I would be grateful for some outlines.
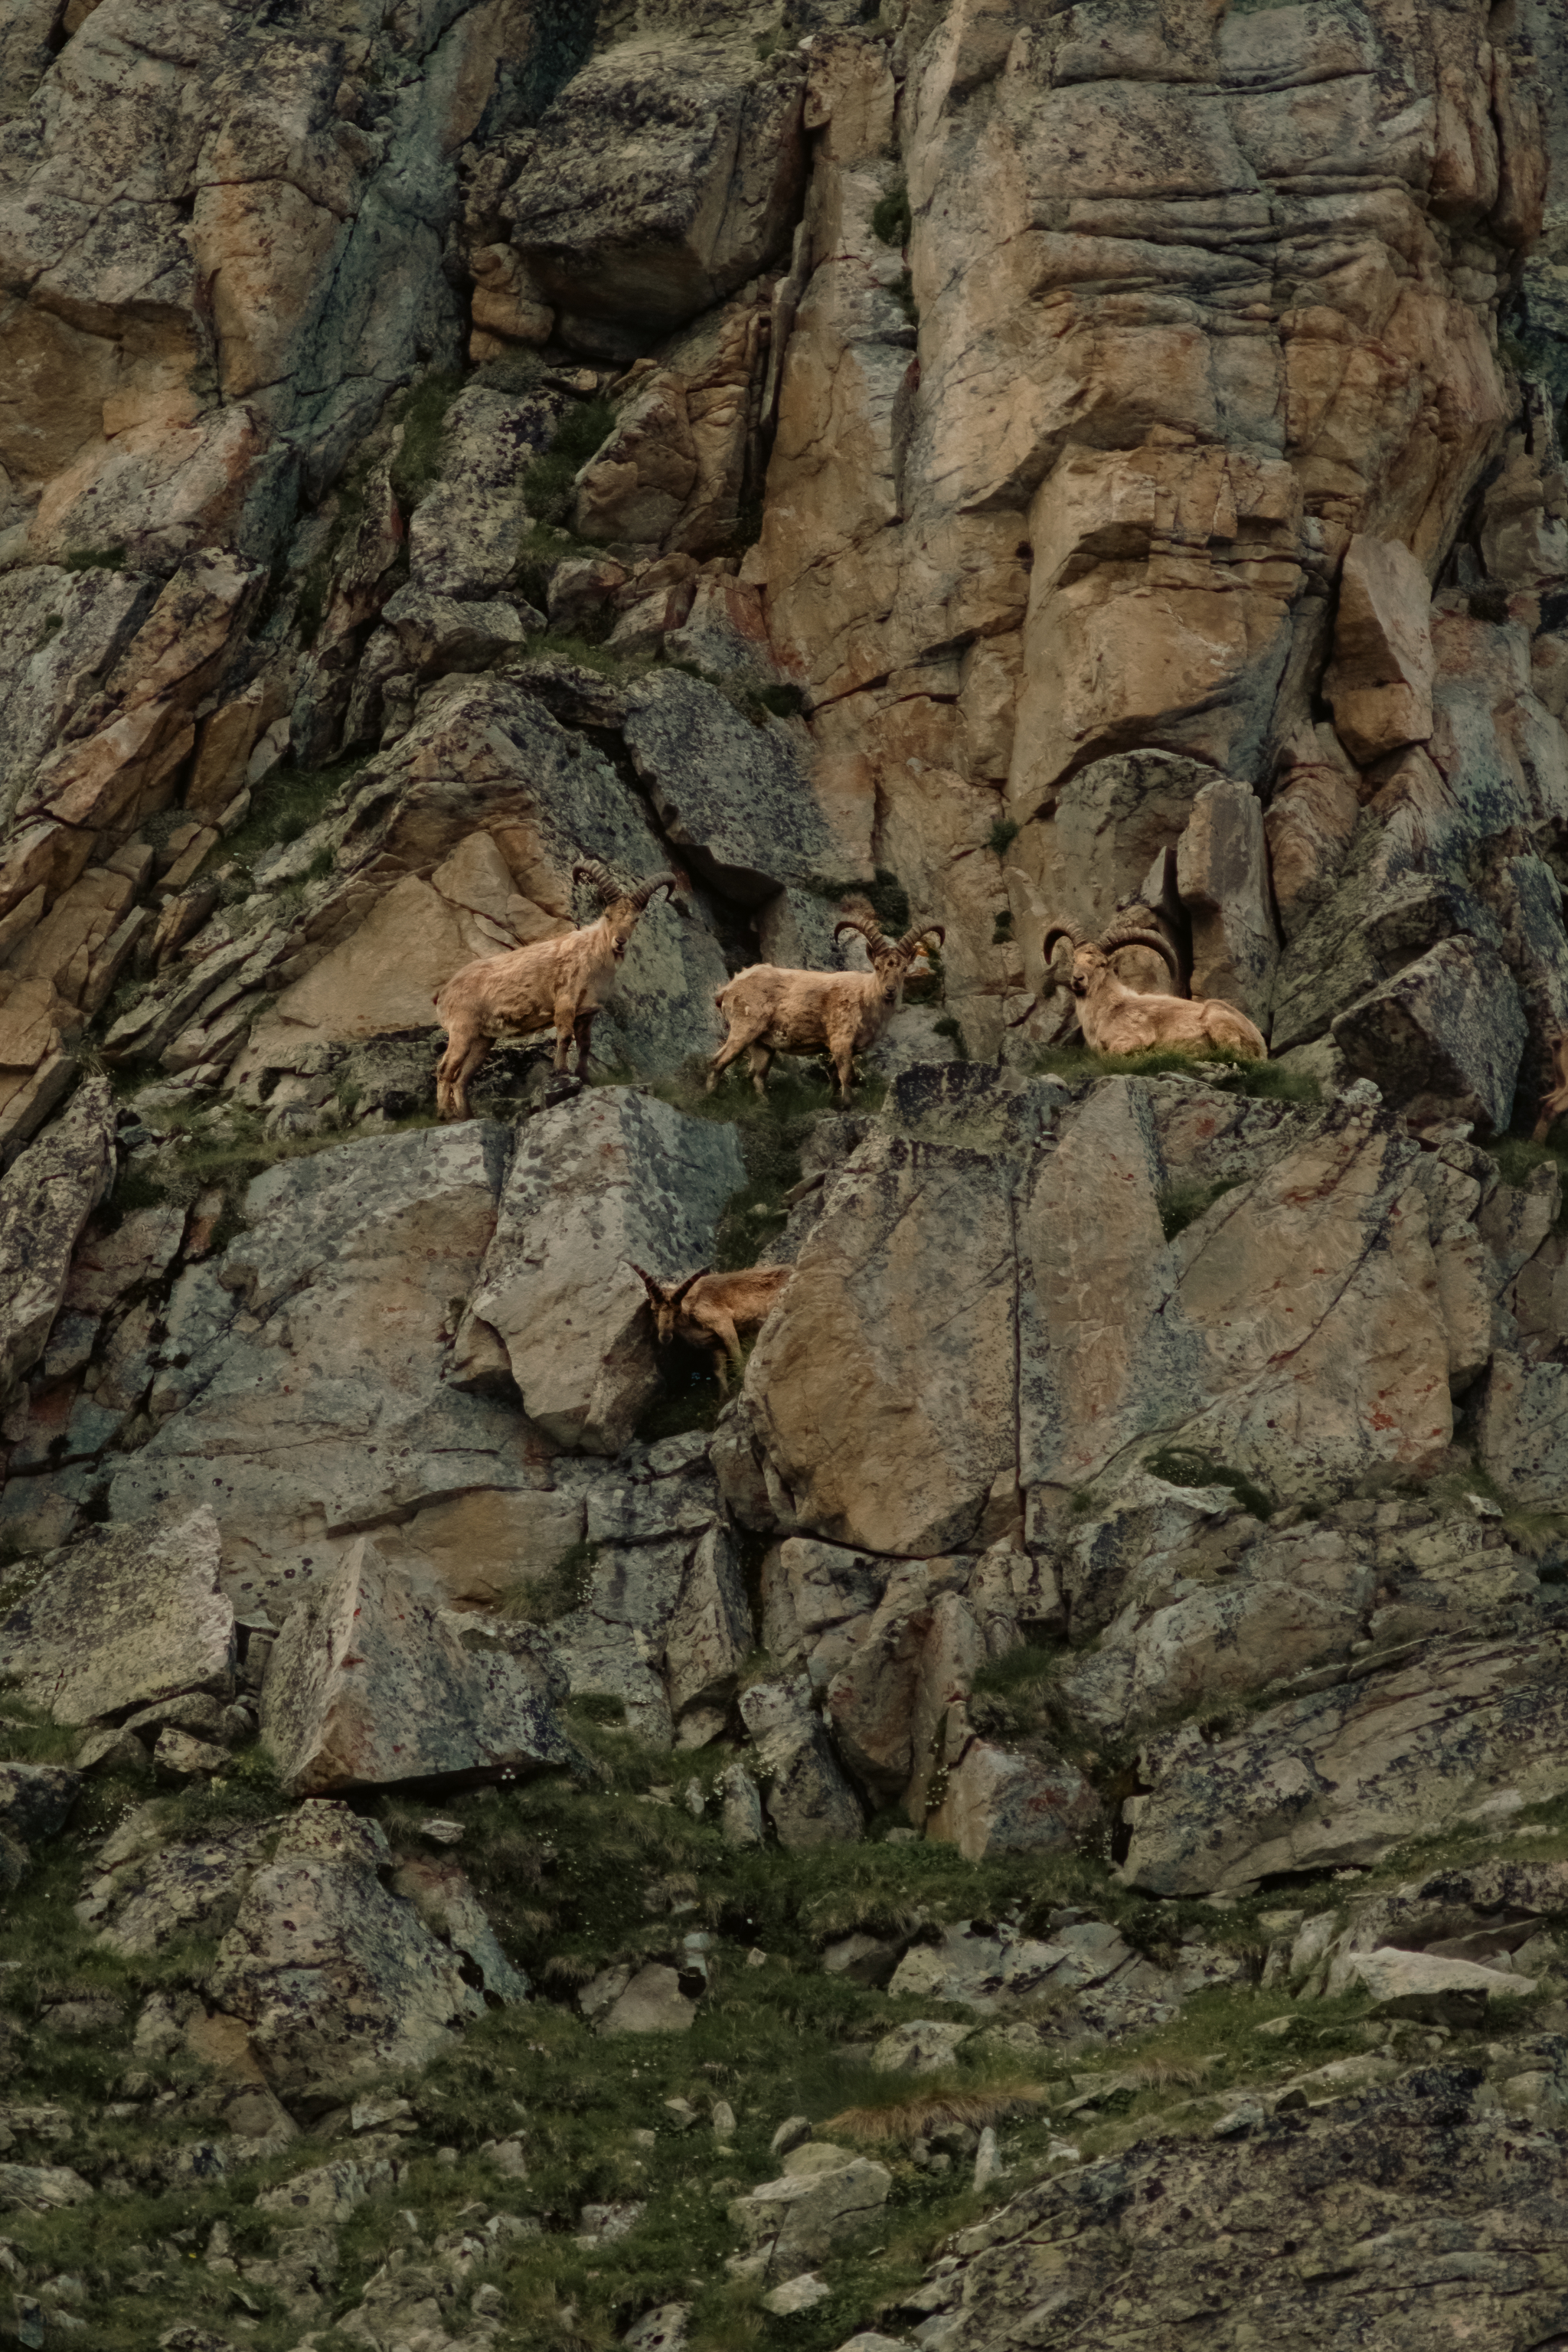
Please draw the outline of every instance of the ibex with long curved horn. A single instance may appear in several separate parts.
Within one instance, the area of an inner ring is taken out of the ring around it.
[[[658,889],[675,890],[675,876],[662,872],[631,889],[620,884],[601,861],[588,858],[574,866],[573,879],[589,884],[601,898],[605,910],[597,919],[563,937],[539,941],[468,963],[446,982],[434,1002],[448,1041],[437,1070],[437,1108],[443,1119],[470,1117],[468,1084],[494,1041],[502,1035],[534,1035],[553,1026],[557,1035],[554,1067],[558,1076],[565,1071],[568,1046],[575,1040],[579,1077],[585,1072],[594,1017],[605,1002],[638,919]]]
[[[940,947],[946,934],[941,925],[916,926],[896,941],[887,940],[870,906],[862,899],[848,900],[833,936],[853,929],[865,939],[872,961],[872,971],[826,973],[754,964],[735,976],[714,999],[728,1025],[728,1034],[710,1065],[708,1091],[742,1051],[749,1052],[753,1085],[762,1095],[773,1053],[826,1051],[834,1061],[843,1106],[849,1107],[853,1055],[873,1045],[898,1009],[910,969],[923,940],[933,938]]]
[[[721,1391],[727,1387],[727,1369],[731,1364],[738,1374],[742,1361],[739,1333],[759,1328],[776,1303],[794,1269],[789,1266],[752,1267],[719,1275],[705,1267],[676,1283],[663,1283],[633,1264],[644,1284],[654,1318],[657,1339],[662,1346],[678,1339],[711,1349]]]
[[[1141,993],[1126,986],[1117,976],[1113,958],[1123,948],[1138,946],[1158,954],[1177,979],[1177,955],[1161,933],[1142,928],[1111,928],[1097,941],[1086,940],[1074,925],[1058,921],[1047,930],[1041,950],[1047,971],[1058,941],[1066,938],[1074,950],[1070,982],[1086,1044],[1096,1054],[1127,1055],[1162,1048],[1198,1051],[1219,1048],[1266,1060],[1268,1047],[1258,1028],[1239,1009],[1223,1000]]]

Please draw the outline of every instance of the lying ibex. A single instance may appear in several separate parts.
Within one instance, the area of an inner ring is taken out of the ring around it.
[[[675,876],[662,873],[627,891],[598,860],[584,860],[574,867],[574,881],[586,881],[598,892],[605,910],[596,920],[570,934],[474,961],[462,968],[440,989],[434,1002],[449,1040],[437,1069],[437,1109],[443,1119],[470,1117],[467,1085],[492,1044],[500,1035],[532,1035],[553,1026],[557,1033],[554,1070],[564,1072],[569,1045],[576,1039],[578,1076],[585,1070],[594,1017],[607,998],[637,919],[659,887],[674,892]]]
[[[677,1283],[662,1284],[639,1266],[633,1266],[646,1286],[660,1345],[678,1339],[712,1349],[721,1391],[727,1387],[727,1360],[739,1371],[742,1362],[738,1332],[759,1328],[776,1303],[793,1271],[790,1266],[754,1267],[720,1275],[704,1268]]]
[[[1543,1142],[1555,1121],[1568,1113],[1568,1034],[1560,1034],[1551,1041],[1550,1047],[1553,1067],[1554,1084],[1542,1098],[1540,1113],[1532,1133],[1532,1140]]]
[[[896,942],[886,940],[872,908],[863,900],[850,900],[833,937],[852,929],[865,938],[874,967],[870,972],[826,973],[757,964],[738,973],[714,999],[728,1025],[727,1036],[712,1061],[707,1086],[710,1093],[726,1067],[747,1050],[755,1090],[763,1095],[772,1057],[778,1051],[803,1053],[826,1049],[833,1059],[844,1108],[849,1107],[853,1056],[876,1042],[899,1006],[910,965],[924,939],[945,940],[943,928],[935,924],[911,929]]]
[[[1113,958],[1123,947],[1147,948],[1162,957],[1175,978],[1178,971],[1176,955],[1163,936],[1149,929],[1110,929],[1098,942],[1086,941],[1074,926],[1060,922],[1047,929],[1041,951],[1048,970],[1057,940],[1066,938],[1074,950],[1070,987],[1079,1003],[1079,1016],[1086,1043],[1093,1053],[1113,1055],[1137,1054],[1162,1047],[1195,1050],[1225,1048],[1253,1058],[1267,1059],[1268,1050],[1259,1031],[1243,1013],[1224,1000],[1138,993],[1117,977]]]

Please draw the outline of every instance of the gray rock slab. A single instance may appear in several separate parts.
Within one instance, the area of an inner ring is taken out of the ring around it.
[[[107,1078],[91,1076],[80,1087],[60,1118],[19,1155],[0,1182],[0,1406],[5,1406],[42,1354],[65,1292],[72,1255],[88,1215],[113,1179],[115,1109]]]
[[[892,2177],[886,2168],[864,2157],[855,2157],[831,2171],[802,2175],[785,2174],[731,2203],[730,2217],[744,2232],[752,2250],[766,2255],[766,2276],[788,2281],[812,2267],[837,2246],[858,2235],[879,2213],[891,2189]]]
[[[626,1444],[657,1384],[658,1375],[646,1297],[633,1261],[665,1279],[710,1263],[717,1219],[746,1174],[738,1142],[731,1127],[684,1117],[656,1098],[617,1087],[595,1089],[524,1123],[503,1194],[495,1231],[471,1303],[474,1312],[501,1335],[530,1417],[560,1444],[612,1455]]]
[[[516,1404],[464,1393],[444,1382],[453,1302],[469,1295],[492,1234],[506,1155],[506,1130],[479,1120],[452,1129],[367,1139],[272,1168],[247,1192],[247,1227],[220,1263],[218,1284],[239,1300],[237,1328],[213,1321],[214,1291],[184,1294],[194,1352],[182,1375],[191,1392],[113,1476],[110,1499],[115,1518],[211,1505],[223,1533],[225,1587],[248,1612],[266,1605],[279,1622],[302,1593],[329,1574],[358,1531],[394,1521],[399,1558],[437,1590],[447,1580],[445,1540],[456,1498],[494,1492],[502,1496],[534,1486]],[[494,1543],[492,1587],[501,1590],[514,1568],[516,1529],[500,1507],[487,1534],[471,1519],[469,1549]],[[485,1559],[471,1557],[454,1570],[469,1579]]]
[[[172,1942],[196,1933],[216,1937],[231,1926],[251,1876],[271,1850],[279,1830],[278,1822],[247,1827],[221,1838],[127,1855],[123,1862],[110,1864],[110,1846],[100,1857],[105,1874],[93,1884],[93,1892],[103,1906],[94,1920],[102,1942],[129,1957],[150,1957]]]
[[[649,1964],[636,1971],[605,2014],[599,2031],[605,2032],[683,2032],[689,2031],[697,2014],[697,2004],[681,1991],[679,1975],[674,1968],[662,1964]]]
[[[245,2021],[271,2085],[284,2099],[309,2087],[349,2085],[363,2075],[382,2074],[426,2063],[457,2023],[484,2014],[483,1994],[465,1979],[462,1960],[424,1926],[414,1905],[387,1892],[377,1874],[390,1858],[380,1829],[356,1820],[345,1806],[317,1800],[304,1805],[287,1826],[271,1861],[253,1874],[234,1925],[220,1945],[208,1991],[220,2008]]]
[[[565,1760],[569,1748],[541,1677],[497,1640],[491,1648],[477,1624],[468,1646],[452,1629],[452,1623],[363,1538],[353,1545],[332,1578],[300,1602],[273,1646],[262,1691],[261,1727],[289,1793],[311,1797],[411,1781],[457,1787],[527,1775]]]
[[[808,761],[794,737],[782,724],[754,725],[712,686],[680,673],[656,674],[627,691],[625,739],[670,839],[706,878],[740,902],[758,906],[785,886],[840,878],[845,858],[812,792]]]
[[[765,1808],[781,1844],[793,1851],[858,1840],[865,1833],[862,1810],[831,1750],[820,1719],[811,1703],[810,1683],[803,1677],[792,1681],[752,1684],[740,1698],[741,1713],[756,1748],[758,1768],[767,1780]],[[726,1804],[726,1832],[730,1826],[730,1807]]]
[[[1374,1080],[1392,1106],[1414,1117],[1443,1117],[1473,1120],[1488,1132],[1504,1132],[1511,1114],[1515,1080],[1527,1039],[1526,1022],[1510,973],[1499,950],[1483,939],[1446,939],[1337,1016],[1331,1025],[1332,1038],[1353,1071]]]
[[[1529,1641],[1432,1642],[1401,1667],[1370,1675],[1253,1717],[1242,1733],[1207,1746],[1191,1725],[1145,1743],[1139,1769],[1151,1791],[1123,1803],[1132,1834],[1122,1873],[1129,1883],[1160,1894],[1224,1892],[1282,1873],[1371,1863],[1408,1837],[1435,1833],[1501,1795],[1534,1803],[1568,1790],[1568,1637],[1552,1632]]]
[[[219,1528],[212,1510],[204,1504],[174,1525],[150,1521],[99,1528],[37,1565],[28,1588],[0,1624],[0,1651],[23,1696],[67,1724],[82,1724],[195,1688],[230,1696],[236,1653],[234,1610],[219,1586]]]

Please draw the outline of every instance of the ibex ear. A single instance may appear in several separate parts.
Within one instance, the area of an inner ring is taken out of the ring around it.
[[[702,1279],[711,1269],[707,1266],[702,1266],[674,1287],[670,1294],[670,1304],[679,1304],[696,1283]]]

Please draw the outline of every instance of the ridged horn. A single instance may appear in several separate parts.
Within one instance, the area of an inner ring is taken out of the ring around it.
[[[674,873],[666,871],[647,879],[629,894],[632,904],[640,910],[646,909],[655,893],[663,887],[672,898],[677,886]]]
[[[1082,935],[1076,926],[1064,922],[1058,922],[1048,929],[1045,935],[1042,946],[1042,957],[1047,971],[1052,961],[1056,943],[1065,937],[1075,950],[1084,944]]]
[[[624,894],[607,867],[598,859],[582,859],[575,864],[573,870],[573,883],[586,882],[592,886],[605,905]]]
[[[664,1295],[663,1286],[644,1269],[634,1262],[628,1262],[643,1282],[651,1298],[657,1302],[661,1302]]]
[[[897,943],[897,952],[911,959],[923,941],[929,939],[934,939],[940,950],[945,940],[945,929],[938,923],[912,929],[905,933]]]
[[[846,902],[833,934],[836,941],[846,929],[853,929],[863,937],[873,950],[885,950],[889,946],[873,909],[865,899],[854,898]]]
[[[711,1270],[707,1266],[701,1266],[696,1272],[683,1279],[670,1293],[670,1303],[677,1306],[695,1285]]]
[[[1139,946],[1156,953],[1164,961],[1173,980],[1179,980],[1179,969],[1176,956],[1169,942],[1160,934],[1151,929],[1128,928],[1109,929],[1097,943],[1102,952],[1109,957],[1125,947]]]

